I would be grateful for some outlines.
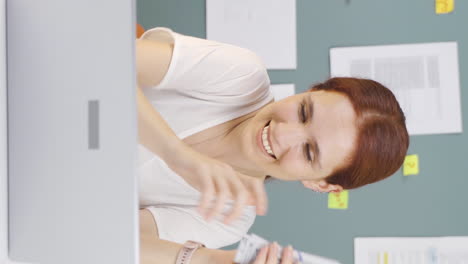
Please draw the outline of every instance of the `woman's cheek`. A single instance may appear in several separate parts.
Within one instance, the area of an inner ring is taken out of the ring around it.
[[[296,155],[291,155],[289,152],[286,156],[282,157],[280,163],[281,171],[286,175],[293,180],[297,179],[301,179],[307,171],[305,169],[306,164],[304,164],[304,162],[301,158]]]
[[[273,114],[278,117],[283,121],[293,121],[298,119],[298,111],[299,111],[296,105],[297,104],[290,103],[287,103],[279,105],[274,109]]]

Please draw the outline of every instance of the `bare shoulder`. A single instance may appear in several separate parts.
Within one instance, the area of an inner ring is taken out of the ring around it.
[[[156,239],[160,237],[159,236],[157,225],[151,212],[147,209],[141,209],[139,212],[139,223],[140,237],[143,238],[152,238]]]
[[[173,44],[153,40],[137,39],[136,42],[136,61],[137,79],[138,83],[141,88],[150,87],[159,84],[166,74],[168,70],[172,56],[173,50]]]

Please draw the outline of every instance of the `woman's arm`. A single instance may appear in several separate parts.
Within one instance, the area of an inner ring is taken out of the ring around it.
[[[142,209],[139,216],[140,222],[140,264],[171,264],[175,263],[178,253],[183,248],[181,244],[159,239],[157,226],[151,213],[147,209]],[[190,264],[233,264],[237,250],[223,250],[203,248],[199,248],[193,255]],[[252,264],[275,264],[279,262],[277,256],[279,249],[277,243],[271,243],[261,249],[256,258]],[[293,260],[292,256],[293,248],[289,246],[284,248],[282,254],[282,259],[281,264],[292,264]]]
[[[151,214],[148,210],[144,209],[139,212],[140,226],[140,264],[153,264],[157,263],[164,264],[171,264],[175,263],[178,253],[183,248],[181,244],[159,239],[157,226]],[[205,248],[201,248],[196,250],[191,260],[190,264],[209,264],[213,263],[220,264],[224,263],[229,264],[233,263],[233,261],[236,251],[234,250],[229,251]]]
[[[142,91],[140,87],[150,87],[159,84],[166,74],[170,63],[173,49],[172,45],[165,43],[138,39],[136,42],[136,57],[137,79],[138,86],[137,91],[138,119],[138,130],[140,143],[159,156],[166,162],[171,159],[171,153],[174,152],[174,148],[179,148],[182,143],[165,121],[153,107]]]

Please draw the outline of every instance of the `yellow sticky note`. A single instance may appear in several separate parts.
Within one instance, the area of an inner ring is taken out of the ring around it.
[[[328,208],[333,209],[347,209],[348,207],[348,191],[344,190],[346,191],[344,191],[337,193],[329,193],[328,198]]]
[[[435,10],[437,14],[444,14],[451,13],[454,9],[454,0],[435,0]]]
[[[418,155],[414,154],[415,155],[407,155],[405,158],[403,166],[403,175],[406,176],[411,175],[415,175],[419,174],[419,162]]]

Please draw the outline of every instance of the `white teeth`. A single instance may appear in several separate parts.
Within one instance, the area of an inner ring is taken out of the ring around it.
[[[262,139],[263,145],[267,153],[274,156],[274,154],[268,141],[268,134],[269,126],[266,126],[263,130],[262,135]]]

